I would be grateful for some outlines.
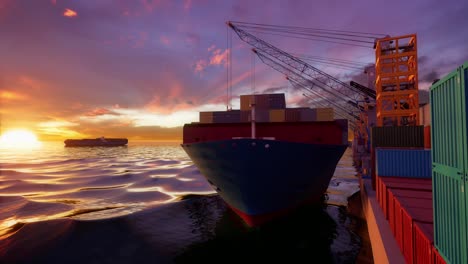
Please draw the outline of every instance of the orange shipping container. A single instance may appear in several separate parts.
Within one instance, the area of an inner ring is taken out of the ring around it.
[[[285,109],[271,109],[269,113],[270,122],[285,122]]]
[[[199,117],[200,123],[213,123],[213,112],[199,112]]]

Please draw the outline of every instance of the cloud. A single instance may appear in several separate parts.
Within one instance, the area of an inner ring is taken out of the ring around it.
[[[142,3],[145,10],[150,13],[154,11],[157,8],[162,6],[166,4],[167,1],[163,0],[141,0],[141,4]]]
[[[223,66],[227,66],[227,61],[229,54],[229,50],[227,49],[224,50],[217,48],[213,45],[206,50],[211,54],[209,54],[209,58],[207,60],[203,59],[201,59],[195,62],[194,68],[194,72],[196,73],[200,73],[204,71],[209,66],[217,66],[221,65]]]
[[[77,12],[71,9],[67,8],[66,8],[63,13],[63,16],[73,18],[71,17],[76,17],[78,16]]]
[[[27,96],[17,92],[4,90],[2,91],[0,91],[0,99],[9,100],[23,100],[27,98]]]
[[[169,46],[171,43],[170,39],[166,36],[162,35],[161,37],[160,35],[160,42],[166,46]]]
[[[192,5],[192,0],[185,0],[184,3],[184,10],[190,10],[190,9]]]
[[[202,59],[200,60],[198,60],[195,64],[194,69],[195,73],[199,73],[203,72],[208,65],[207,61],[206,61]]]
[[[428,82],[432,83],[435,80],[440,78],[439,75],[439,73],[435,70],[433,70],[423,75],[421,79],[420,77],[420,81],[424,82]]]
[[[210,52],[211,52],[217,47],[214,45],[210,45],[212,46],[208,47],[207,51]]]
[[[224,64],[222,65],[227,65],[227,59],[229,55],[229,51],[228,49],[224,50],[224,51],[220,49],[215,49],[217,50],[214,50],[212,55],[209,61],[210,61],[209,65],[219,65]]]
[[[89,117],[93,117],[105,115],[119,115],[119,114],[113,111],[103,108],[97,108],[85,114],[85,116]]]

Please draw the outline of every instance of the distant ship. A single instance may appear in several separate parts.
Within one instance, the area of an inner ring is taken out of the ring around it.
[[[64,141],[66,147],[82,147],[103,146],[110,147],[119,146],[123,146],[127,144],[128,143],[128,139],[124,138],[109,138],[99,137],[101,138],[89,139],[68,139]]]
[[[284,94],[268,94],[266,95],[255,95],[254,104],[261,107],[247,110],[250,106],[244,101],[253,99],[241,97],[241,110],[235,110],[219,112],[200,112],[200,122],[184,125],[182,147],[207,180],[228,205],[250,226],[260,225],[286,213],[304,204],[321,202],[337,164],[347,147],[347,135],[348,125],[347,120],[334,120],[333,113],[330,117],[330,110],[305,108],[285,108]]]

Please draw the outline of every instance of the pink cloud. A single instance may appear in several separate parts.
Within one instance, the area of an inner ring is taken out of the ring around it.
[[[162,0],[142,0],[142,3],[144,8],[147,12],[151,12],[156,8],[161,6],[166,1]]]
[[[213,45],[206,49],[211,53],[209,59],[207,60],[201,59],[196,62],[195,65],[194,69],[195,73],[199,73],[204,71],[207,67],[211,65],[216,66],[220,65],[227,66],[227,60],[229,55],[229,51],[227,48],[226,50],[218,49]]]
[[[223,51],[221,49],[217,49],[215,50],[214,50],[212,55],[210,59],[210,65],[219,65],[224,64],[225,66],[227,62],[227,58],[229,54],[229,50],[227,49]]]
[[[104,115],[120,115],[116,113],[107,109],[103,108],[97,108],[85,114],[85,116],[92,117]]]
[[[51,0],[51,2],[54,6],[55,5],[57,4],[57,0]]]
[[[165,45],[168,46],[169,46],[171,42],[169,38],[166,36],[162,35],[161,37],[160,35],[160,42]]]
[[[209,52],[213,51],[216,47],[217,46],[213,45],[211,46],[206,50]]]
[[[78,16],[77,12],[71,9],[67,8],[66,8],[63,13],[63,16],[71,18],[73,17],[77,17]]]
[[[186,10],[186,11],[190,9],[192,5],[192,0],[185,0],[184,3],[184,10]]]
[[[134,43],[133,46],[135,48],[140,48],[144,47],[148,39],[148,33],[143,31],[141,31],[136,38]]]
[[[195,73],[200,73],[204,71],[207,66],[208,63],[204,60],[200,60],[195,63],[195,69],[194,67]]]

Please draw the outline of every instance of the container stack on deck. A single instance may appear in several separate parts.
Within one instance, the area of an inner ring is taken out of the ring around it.
[[[251,105],[255,102],[255,122],[287,122],[320,121],[334,121],[334,108],[310,108],[306,107],[286,108],[285,98],[284,94],[257,94],[255,95],[240,95],[240,110],[200,112],[200,123],[228,123],[251,122],[252,116]]]
[[[393,235],[407,263],[468,263],[468,195],[465,191],[468,187],[468,62],[441,80],[433,84],[430,90],[430,104],[422,105],[419,112],[419,126],[379,127],[370,127],[371,135],[371,148],[367,151],[363,137],[357,136],[353,143],[355,163],[362,172],[364,179],[366,175],[365,170],[370,170],[373,185],[376,190],[376,198],[389,225]]]

